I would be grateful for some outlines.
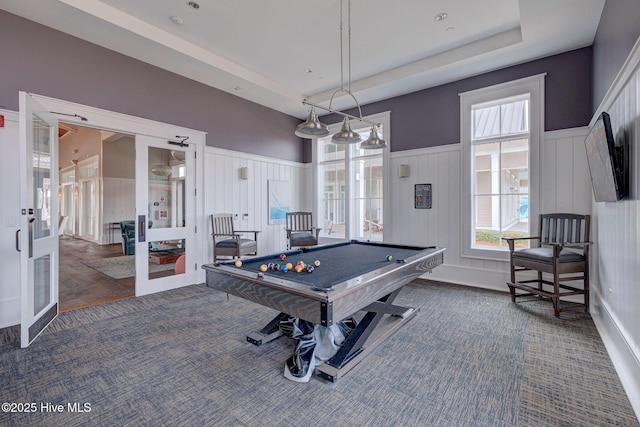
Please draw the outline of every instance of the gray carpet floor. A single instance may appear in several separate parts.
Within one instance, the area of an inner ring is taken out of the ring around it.
[[[28,350],[17,349],[17,328],[0,329],[0,402],[37,403],[36,413],[0,413],[1,426],[71,426],[82,425],[129,426],[191,425],[212,426],[639,426],[637,420],[589,314],[578,312],[562,313],[561,320],[554,317],[550,303],[538,300],[511,303],[508,294],[419,280],[405,287],[395,302],[420,307],[418,315],[334,385],[315,377],[307,384],[294,383],[282,377],[284,362],[293,350],[293,341],[283,337],[259,348],[245,341],[246,333],[258,330],[277,313],[271,310],[200,285],[63,313]],[[64,405],[62,413],[42,412],[42,404]],[[86,412],[70,413],[68,405],[76,403]]]

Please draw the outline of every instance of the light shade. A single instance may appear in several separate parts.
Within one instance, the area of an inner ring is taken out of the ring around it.
[[[315,112],[315,108],[311,107],[309,114],[305,122],[302,123],[297,126],[295,131],[295,135],[302,138],[315,138],[324,137],[330,134],[328,126],[320,122]]]
[[[171,175],[172,171],[171,167],[167,165],[159,164],[151,166],[151,172],[155,175],[165,177]]]
[[[357,132],[352,131],[349,122],[349,120],[346,116],[343,121],[342,128],[338,133],[334,134],[332,138],[332,142],[337,143],[356,143],[362,140],[360,136]]]
[[[387,146],[385,141],[382,139],[380,139],[374,126],[372,126],[370,133],[369,138],[361,143],[360,148],[363,149],[375,149],[384,148]]]

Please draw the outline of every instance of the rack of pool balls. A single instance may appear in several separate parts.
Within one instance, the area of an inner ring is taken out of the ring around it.
[[[300,273],[304,272],[309,273],[313,273],[314,270],[322,264],[319,260],[315,260],[312,264],[308,264],[302,261],[298,261],[295,268],[291,262],[281,264],[272,262],[273,263],[263,264],[259,268],[261,272],[266,272],[267,270],[278,271],[285,273],[289,271],[295,271],[296,273]],[[284,262],[286,259],[286,255],[281,253],[280,258]]]

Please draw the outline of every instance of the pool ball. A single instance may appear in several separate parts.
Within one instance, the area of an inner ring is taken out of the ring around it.
[[[300,264],[296,265],[296,266],[294,270],[297,273],[299,273],[304,270],[304,267]]]
[[[269,263],[268,265],[268,269],[271,270],[275,269],[274,268],[274,263]]]
[[[314,266],[317,267],[318,267],[322,264],[321,263],[319,260],[315,260],[314,262]]]
[[[265,264],[262,264],[260,267],[260,271],[262,272],[266,272],[268,268],[269,267]]]
[[[391,255],[387,255],[386,259],[387,261],[391,261],[393,259]]]
[[[289,272],[289,270],[286,265],[282,265],[284,266],[280,267],[280,271],[283,271],[281,272],[286,273],[288,270]]]
[[[314,266],[310,265],[307,265],[306,270],[309,273],[313,273],[314,269]]]
[[[280,259],[283,260],[287,259],[286,258],[286,253],[285,255],[284,253],[280,255]]]
[[[242,261],[238,260],[236,261],[235,262],[235,266],[237,267],[241,267],[242,265]]]
[[[288,262],[290,263],[286,263],[286,266],[288,270],[293,270],[293,266],[292,263]]]
[[[280,264],[276,263],[273,266],[273,270],[276,271],[280,270]]]

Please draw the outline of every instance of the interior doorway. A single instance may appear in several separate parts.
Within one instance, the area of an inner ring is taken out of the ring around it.
[[[59,298],[61,312],[135,296],[135,262],[124,248],[120,223],[135,219],[135,136],[127,134],[64,123],[59,123],[59,169],[60,243]]]
[[[81,239],[103,247],[108,246],[115,250],[119,244],[109,243],[110,227],[126,222],[134,252],[128,256],[134,260],[135,292],[136,297],[203,282],[205,274],[201,268],[206,248],[201,230],[206,229],[203,208],[203,192],[196,189],[204,187],[204,148],[206,144],[206,133],[200,131],[34,94],[29,94],[44,108],[64,118],[62,123],[80,130],[85,127],[91,129],[105,129],[113,134],[101,140],[118,138],[116,134],[134,135],[134,151],[127,157],[135,161],[134,178],[127,182],[115,177],[106,178],[101,175],[108,157],[106,149],[113,144],[100,144],[102,151],[97,163],[99,170],[91,166],[94,159],[87,153],[69,151],[80,157],[63,159],[61,154],[59,172],[76,158],[79,174],[83,165],[87,167],[86,174],[74,178],[79,187],[81,179],[91,179],[91,173],[96,173],[99,178],[94,188],[101,206],[94,215],[85,216],[88,236]],[[118,208],[118,203],[103,203],[107,193],[112,190],[121,196],[130,192],[114,191],[120,184],[133,186],[132,199],[122,205],[136,210],[125,212],[117,212],[109,219],[107,209]],[[76,238],[80,229],[78,222],[83,216],[78,203],[76,210],[75,235],[62,237]],[[163,148],[160,158],[156,159],[154,147]],[[117,159],[126,158],[120,150],[114,150]],[[117,165],[122,166],[122,161],[116,161]],[[120,242],[123,251],[127,247]],[[78,187],[78,198],[82,192]],[[76,264],[86,265],[78,260]]]

